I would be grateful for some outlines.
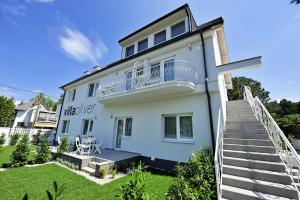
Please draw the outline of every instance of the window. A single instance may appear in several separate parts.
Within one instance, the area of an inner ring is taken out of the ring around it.
[[[85,135],[91,135],[93,127],[93,120],[91,119],[84,119],[83,122],[82,134]]]
[[[151,65],[150,72],[150,77],[151,79],[155,79],[160,77],[160,63],[155,64]]]
[[[167,139],[189,140],[193,139],[193,134],[192,119],[192,115],[188,114],[176,114],[172,115],[165,115],[163,116],[164,126],[164,138]]]
[[[68,98],[67,98],[69,102],[74,101],[75,100],[76,90],[77,89],[71,89],[68,93]]]
[[[88,91],[88,97],[94,96],[94,90],[95,84],[93,83],[91,84],[89,84]]]
[[[154,37],[154,45],[158,44],[165,41],[166,39],[166,30],[164,30],[160,32],[155,34]]]
[[[69,125],[70,121],[68,120],[63,120],[62,134],[63,133],[68,133]]]
[[[142,66],[138,66],[136,69],[136,77],[141,76],[145,75],[144,74],[144,67]]]
[[[126,50],[126,55],[125,53],[126,57],[130,56],[134,54],[134,45],[127,47]]]
[[[138,42],[138,52],[139,52],[148,48],[148,39],[148,38],[141,41]]]
[[[171,27],[171,36],[172,38],[181,34],[185,32],[185,21],[181,21],[183,22],[180,22],[176,24]]]
[[[124,135],[127,136],[131,136],[132,132],[132,118],[126,118],[125,121],[125,131]]]

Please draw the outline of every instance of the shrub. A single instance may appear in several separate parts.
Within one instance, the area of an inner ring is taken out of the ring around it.
[[[5,138],[5,134],[3,132],[0,137],[0,146],[4,145],[6,140]]]
[[[15,146],[17,143],[20,137],[20,135],[18,134],[14,134],[10,136],[10,144],[11,146]]]
[[[79,170],[80,168],[78,164],[75,165],[75,170]]]
[[[199,151],[195,153],[192,153],[192,157],[188,161],[186,165],[177,165],[176,170],[176,176],[175,183],[169,187],[169,189],[166,195],[166,199],[171,200],[175,200],[179,199],[186,200],[201,199],[205,200],[216,199],[216,184],[214,170],[214,166],[213,153],[210,148],[204,148]]]
[[[147,193],[146,182],[146,176],[142,170],[142,164],[140,163],[137,169],[134,166],[131,173],[131,177],[133,177],[125,184],[120,187],[121,195],[115,195],[119,198],[123,200],[150,200],[151,198],[148,192]]]
[[[35,163],[41,164],[45,163],[49,160],[50,156],[50,148],[48,144],[48,137],[46,136],[42,139],[44,140],[41,140],[39,144],[41,145],[37,146],[37,153],[35,157]]]
[[[117,173],[117,169],[112,169],[112,178],[114,179]]]
[[[103,180],[108,173],[108,167],[104,166],[102,167],[100,167],[99,172],[100,179],[101,177]]]
[[[12,152],[10,160],[11,162],[12,167],[18,167],[26,165],[28,161],[29,149],[28,142],[29,144],[29,138],[28,134],[24,134],[21,139],[19,143],[17,144],[16,149]]]
[[[40,141],[41,133],[40,129],[37,133],[38,134],[33,135],[32,138],[32,142],[34,145],[38,145]]]
[[[58,151],[57,152],[59,156],[63,155],[61,154],[68,151],[68,135],[67,137],[66,135],[62,138],[61,143],[58,148]]]

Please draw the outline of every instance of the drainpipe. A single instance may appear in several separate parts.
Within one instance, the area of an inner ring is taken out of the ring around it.
[[[215,150],[215,139],[213,123],[212,111],[211,104],[211,98],[208,87],[208,79],[207,66],[206,59],[205,46],[203,34],[201,30],[200,29],[200,34],[202,46],[203,62],[204,66],[205,78],[205,87],[207,98],[208,107],[209,115],[210,128],[211,132],[212,147],[213,153]]]
[[[61,115],[63,107],[65,96],[66,92],[63,88],[64,92],[63,97],[61,105],[61,107],[58,119],[57,128],[54,136],[53,145],[54,147],[56,139],[59,126]]]

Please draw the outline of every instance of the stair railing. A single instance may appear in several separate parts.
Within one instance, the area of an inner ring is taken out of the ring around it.
[[[244,99],[248,101],[256,117],[264,126],[274,144],[277,153],[278,153],[282,160],[287,172],[291,178],[293,184],[298,193],[299,200],[300,198],[300,193],[296,183],[300,183],[300,160],[296,151],[273,118],[257,96],[254,98],[251,92],[250,87],[244,85]]]
[[[223,140],[224,136],[225,126],[222,109],[220,107],[219,111],[218,122],[217,130],[216,143],[214,159],[215,165],[215,172],[217,188],[217,194],[218,200],[220,200],[222,196],[222,188],[221,190],[222,183],[223,165]]]

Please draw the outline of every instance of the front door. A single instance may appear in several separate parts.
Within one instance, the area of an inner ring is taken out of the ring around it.
[[[117,119],[117,123],[116,136],[116,148],[119,149],[121,148],[121,144],[123,132],[124,126],[124,119]]]

